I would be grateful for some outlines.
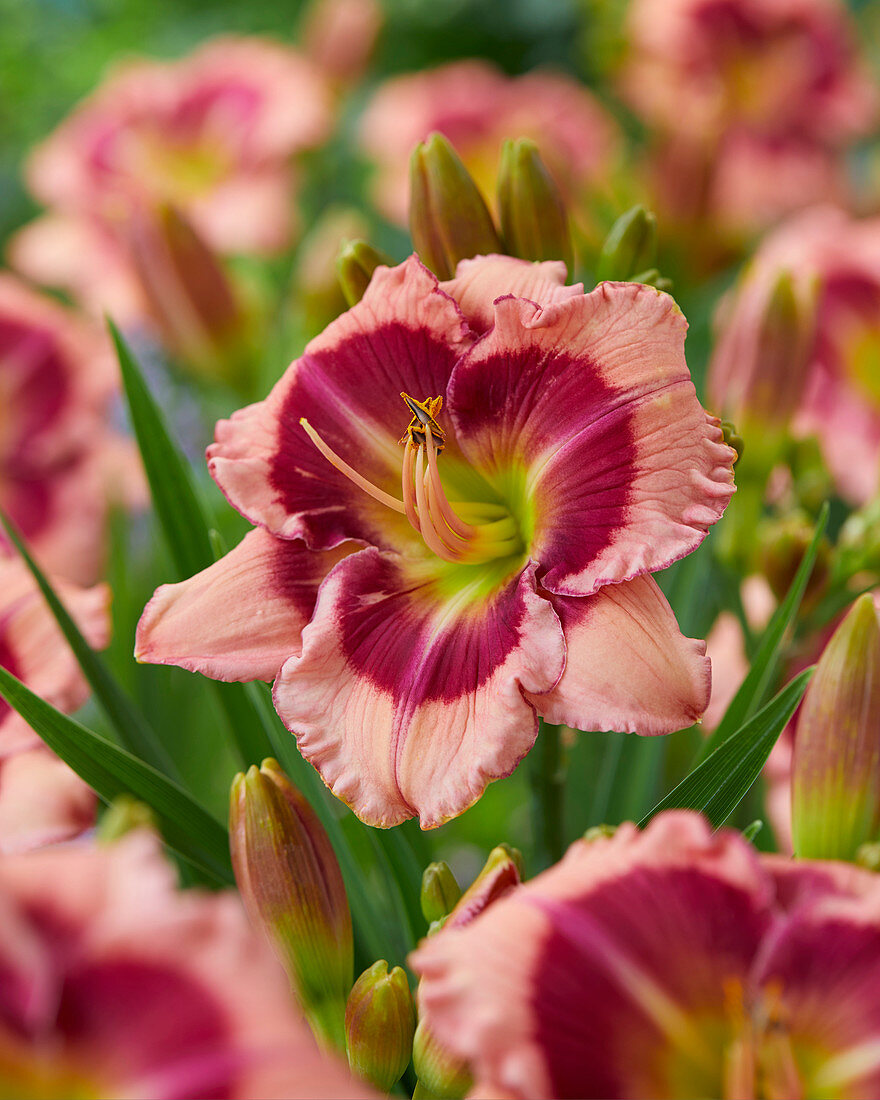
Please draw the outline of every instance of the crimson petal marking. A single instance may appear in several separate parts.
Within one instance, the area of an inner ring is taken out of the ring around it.
[[[710,697],[711,676],[705,642],[683,637],[670,607],[652,576],[645,576],[615,585],[607,585],[589,597],[548,596],[563,625],[567,650],[566,668],[558,684],[549,693],[530,699],[548,722],[585,730],[613,730],[651,735],[668,733],[695,723],[706,708]]]
[[[209,470],[232,504],[253,522],[284,538],[303,537],[311,548],[327,549],[348,538],[395,548],[413,539],[407,523],[358,489],[316,450],[299,423],[305,417],[336,453],[376,485],[399,498],[402,452],[397,440],[409,418],[399,396],[402,389],[421,399],[445,394],[454,362],[474,341],[457,306],[438,286],[435,277],[414,257],[393,269],[378,268],[362,301],[330,325],[287,370],[265,401],[248,407],[217,425],[216,442],[207,449]],[[450,431],[446,449],[457,450]]]
[[[733,494],[732,450],[722,443],[721,430],[698,403],[682,351],[686,322],[671,297],[643,285],[603,283],[590,294],[543,308],[513,297],[496,301],[496,325],[457,365],[450,384],[450,412],[463,453],[481,473],[502,490],[511,468],[525,468],[527,493],[535,509],[535,528],[530,553],[547,571],[541,583],[551,591],[567,595],[588,595],[602,585],[660,569],[698,546]]]
[[[564,663],[564,645],[559,622],[550,604],[535,592],[533,564],[504,583],[490,596],[468,603],[465,595],[441,599],[410,562],[369,548],[341,563],[328,577],[320,593],[313,620],[303,633],[303,651],[286,662],[275,684],[275,708],[296,736],[302,755],[314,764],[331,790],[369,824],[389,826],[418,814],[423,828],[436,826],[472,805],[490,781],[510,773],[535,741],[538,720],[523,691],[545,692],[559,679]]]
[[[309,551],[301,542],[276,538],[258,527],[247,534],[239,545],[208,568],[181,583],[162,585],[150,600],[138,625],[135,656],[141,662],[176,665],[224,681],[272,680],[290,654],[301,652],[301,631],[311,618],[320,584],[335,564],[358,547],[350,542],[328,552]]]
[[[567,274],[566,265],[561,261],[533,262],[503,255],[487,255],[459,261],[454,279],[439,283],[440,287],[456,300],[472,330],[483,334],[495,324],[494,302],[500,297],[510,295],[525,298],[542,306],[583,295],[583,283],[565,286]]]

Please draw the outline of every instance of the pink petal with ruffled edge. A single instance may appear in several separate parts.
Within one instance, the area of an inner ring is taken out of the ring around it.
[[[231,681],[272,680],[288,657],[301,651],[301,632],[312,616],[320,584],[333,566],[356,547],[349,545],[325,552],[310,552],[301,542],[279,539],[258,528],[248,533],[237,547],[202,572],[183,582],[161,586],[150,600],[138,624],[135,655],[140,662],[176,665],[221,680]]]
[[[420,977],[420,1007],[440,1040],[472,1065],[478,1095],[582,1097],[720,1095],[722,1053],[712,1023],[724,1017],[725,997],[720,975],[743,984],[760,940],[770,926],[771,885],[750,848],[734,833],[714,834],[698,815],[674,812],[657,817],[644,832],[624,824],[612,838],[573,845],[563,862],[500,900],[465,928],[435,935],[410,957]]]
[[[563,261],[547,261],[536,263],[503,255],[489,255],[459,261],[454,279],[439,283],[439,287],[455,299],[472,329],[477,332],[485,332],[495,324],[494,302],[498,297],[509,295],[526,298],[541,306],[583,295],[583,283],[566,286],[567,270]]]
[[[450,411],[464,455],[489,480],[503,486],[512,467],[524,469],[527,496],[536,510],[530,555],[547,569],[541,584],[560,595],[588,595],[601,586],[662,568],[696,548],[722,513],[733,491],[733,451],[722,442],[721,430],[698,403],[682,351],[686,322],[672,298],[644,285],[603,283],[593,293],[541,309],[526,301],[510,298],[496,302],[496,325],[457,366],[450,384]]]
[[[586,730],[613,730],[652,735],[668,733],[696,722],[708,704],[711,679],[709,660],[705,657],[706,642],[683,637],[669,605],[653,578],[648,576],[604,587],[590,597],[549,597],[564,629],[567,652],[566,666],[561,680],[550,692],[530,699],[548,722]]]
[[[399,395],[404,390],[420,400],[444,394],[454,363],[473,341],[459,309],[415,256],[396,268],[378,268],[362,301],[338,319],[308,345],[302,357],[290,367],[265,401],[249,406],[217,424],[216,441],[207,451],[210,472],[235,508],[252,521],[283,537],[303,537],[311,548],[327,549],[350,537],[394,549],[413,535],[404,518],[366,495],[328,462],[306,435],[299,418],[306,417],[331,448],[362,475],[400,500],[403,448],[397,443],[411,417]],[[455,451],[454,439],[447,439],[449,452]]]
[[[523,691],[544,692],[557,682],[564,665],[564,645],[558,619],[549,603],[535,592],[533,566],[495,587],[491,593],[470,598],[466,587],[445,596],[435,589],[435,575],[420,572],[421,566],[370,548],[345,560],[330,574],[321,591],[313,620],[303,633],[303,655],[291,658],[282,668],[273,692],[277,711],[295,735],[302,755],[314,764],[329,787],[368,824],[390,826],[418,814],[423,828],[433,827],[462,812],[478,798],[489,781],[510,773],[536,740],[537,718]]]

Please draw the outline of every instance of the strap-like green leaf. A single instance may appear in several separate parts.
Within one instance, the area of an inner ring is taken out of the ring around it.
[[[775,742],[800,702],[813,669],[809,668],[799,674],[751,719],[718,747],[645,816],[639,825],[644,826],[659,811],[675,808],[687,808],[702,811],[717,828],[723,823],[743,798],[760,773]]]
[[[130,793],[151,807],[158,817],[166,843],[184,857],[222,883],[233,882],[228,849],[228,837],[226,829],[178,785],[155,769],[57,710],[26,687],[9,672],[0,666],[0,694],[36,731],[47,745],[108,803],[121,794]]]
[[[777,673],[783,637],[796,616],[817,557],[820,541],[828,524],[829,508],[827,502],[822,508],[813,538],[803,558],[786,595],[771,619],[760,641],[749,671],[717,728],[705,742],[697,756],[697,763],[706,760],[711,753],[745,723],[765,700]]]
[[[96,698],[106,714],[121,744],[167,775],[177,776],[176,766],[156,734],[138,709],[115,680],[103,660],[89,645],[43,573],[30,555],[17,532],[6,516],[0,510],[0,521],[33,576],[61,630],[72,650],[82,671]]]

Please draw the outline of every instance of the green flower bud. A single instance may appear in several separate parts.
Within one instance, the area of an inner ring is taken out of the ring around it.
[[[522,881],[522,857],[520,851],[503,843],[492,850],[483,868],[472,884],[464,893],[444,922],[444,929],[466,925],[487,907]]]
[[[462,893],[453,873],[445,861],[430,863],[423,873],[420,900],[423,915],[429,924],[441,920],[449,914],[460,898]]]
[[[101,842],[110,843],[137,829],[148,829],[157,832],[157,824],[152,809],[146,804],[127,794],[121,794],[115,798],[101,817],[97,827],[97,837]]]
[[[467,1062],[453,1055],[437,1041],[426,1020],[421,1018],[416,1029],[412,1052],[413,1062],[421,1094],[426,1093],[441,1100],[459,1100],[467,1094],[472,1084],[472,1076]]]
[[[766,519],[761,522],[756,533],[759,569],[765,575],[776,598],[782,600],[788,591],[803,557],[812,541],[814,533],[814,525],[804,512],[799,511],[779,518]],[[804,611],[809,612],[826,592],[830,575],[831,555],[831,544],[824,536],[819,544],[816,562],[808,582],[804,599]]]
[[[349,307],[353,306],[361,300],[376,268],[381,265],[393,266],[394,260],[362,239],[343,242],[336,259],[336,267],[339,283]]]
[[[657,251],[657,228],[655,215],[640,205],[636,205],[617,219],[604,243],[598,261],[596,275],[597,281],[642,281],[635,277],[640,274],[648,275],[655,268]]]
[[[230,812],[230,842],[233,866],[241,896],[252,922],[266,933],[286,970],[293,989],[319,1041],[328,1046],[344,1049],[345,1002],[353,979],[353,946],[351,917],[342,877],[333,849],[315,812],[272,759],[267,759],[260,769],[252,765],[246,775],[238,774],[232,784]]]
[[[792,778],[792,825],[794,850],[797,857],[854,860],[861,845],[880,839],[880,625],[872,597],[867,594],[859,598],[827,644],[802,703],[796,731]]]
[[[374,1085],[386,1094],[401,1077],[410,1061],[416,1024],[415,1007],[404,970],[396,966],[389,974],[387,961],[379,960],[359,977],[348,998],[345,1015],[346,1039],[349,1063],[354,1072]]]
[[[563,260],[570,274],[573,267],[572,241],[566,208],[558,187],[542,161],[535,143],[527,139],[505,141],[502,151],[498,181],[498,198],[501,233],[507,254],[533,261]]]
[[[424,263],[441,279],[453,278],[459,260],[483,254],[502,252],[502,246],[486,203],[469,173],[448,140],[440,133],[432,133],[425,143],[420,143],[413,152],[410,165],[410,229],[415,249]]]

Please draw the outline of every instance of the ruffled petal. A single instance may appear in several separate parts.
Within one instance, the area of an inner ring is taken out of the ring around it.
[[[508,256],[490,255],[459,261],[454,278],[438,285],[456,300],[472,330],[483,333],[494,325],[494,301],[500,297],[510,295],[526,298],[541,306],[583,295],[583,283],[565,286],[567,275],[566,265],[561,261],[532,262]]]
[[[487,589],[486,573],[464,566],[446,586],[417,563],[369,549],[348,558],[332,572],[322,588],[313,620],[303,633],[303,651],[285,663],[275,685],[275,708],[296,736],[301,753],[314,764],[329,787],[367,823],[387,827],[418,814],[423,828],[436,826],[472,805],[490,781],[510,773],[536,740],[537,718],[523,691],[547,691],[559,678],[565,660],[560,624],[550,604],[535,592],[533,565]]]
[[[473,340],[459,310],[415,256],[395,268],[377,270],[363,299],[308,345],[302,357],[289,368],[265,401],[249,406],[217,425],[216,442],[207,449],[210,471],[232,504],[249,519],[284,537],[302,537],[315,549],[329,549],[348,537],[393,548],[410,535],[405,519],[365,494],[328,462],[310,441],[299,421],[304,416],[338,455],[379,488],[400,499],[402,450],[398,442],[411,417],[399,395],[404,390],[419,400],[445,394],[454,362]]]
[[[409,960],[420,977],[420,1008],[437,1036],[452,1052],[471,1061],[478,1095],[526,1097],[722,1096],[723,1029],[726,1007],[722,977],[742,988],[758,946],[770,922],[771,883],[744,842],[735,833],[712,834],[707,823],[692,813],[659,815],[644,832],[624,824],[612,838],[573,845],[563,862],[502,898],[466,927],[433,935]]]
[[[519,298],[496,302],[496,325],[457,366],[450,384],[450,412],[464,456],[504,495],[510,484],[524,484],[523,501],[510,501],[512,513],[522,516],[531,556],[547,570],[540,583],[557,594],[588,595],[602,585],[660,569],[696,548],[722,513],[733,491],[733,450],[723,444],[719,425],[699,405],[683,354],[686,322],[672,298],[641,284],[602,283],[593,293],[540,309]]]
[[[350,544],[325,552],[309,551],[301,542],[276,538],[259,528],[248,533],[236,548],[195,576],[183,582],[161,586],[149,602],[138,625],[135,657],[145,663],[172,664],[224,681],[272,680],[287,658],[301,651],[302,630],[312,616],[319,586],[332,567],[355,548]]]
[[[604,586],[591,597],[549,597],[563,625],[567,650],[566,668],[558,684],[546,695],[529,697],[546,721],[586,730],[613,730],[651,735],[668,733],[695,723],[708,705],[711,681],[710,663],[705,654],[707,643],[682,636],[668,602],[652,577],[646,575],[621,584]]]

